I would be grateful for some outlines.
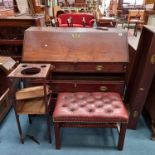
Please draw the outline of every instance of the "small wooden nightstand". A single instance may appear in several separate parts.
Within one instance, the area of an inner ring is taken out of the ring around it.
[[[16,119],[20,136],[21,143],[24,143],[24,138],[21,127],[19,119],[19,115],[23,114],[27,114],[29,117],[29,121],[31,124],[31,115],[46,115],[47,117],[47,123],[48,129],[49,141],[51,144],[51,136],[50,117],[50,112],[49,108],[51,97],[51,92],[48,85],[47,86],[46,80],[48,76],[51,66],[50,64],[33,64],[23,63],[19,65],[18,65],[16,69],[11,72],[8,76],[10,79],[15,80],[13,79],[18,79],[21,81],[31,79],[37,79],[41,82],[38,82],[42,85],[36,86],[23,88],[15,92],[13,92],[11,93],[14,100],[13,105],[16,117]]]

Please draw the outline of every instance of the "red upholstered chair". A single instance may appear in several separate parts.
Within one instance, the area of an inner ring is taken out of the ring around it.
[[[59,15],[57,19],[58,19],[59,27],[67,27],[69,26],[68,21],[68,19],[72,19],[72,27],[93,27],[94,20],[94,16],[92,14],[84,13],[65,13],[67,14],[63,14]]]

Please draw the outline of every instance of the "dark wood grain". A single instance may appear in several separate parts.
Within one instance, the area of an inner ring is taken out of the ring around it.
[[[88,28],[60,28],[38,27],[31,27],[25,31],[24,43],[23,52],[23,62],[40,63],[49,63],[53,66],[52,73],[52,81],[48,81],[52,85],[53,92],[58,93],[64,91],[70,91],[74,92],[81,91],[107,91],[107,89],[110,91],[118,92],[123,95],[125,83],[125,76],[127,68],[128,62],[128,52],[127,35],[125,31],[113,28],[110,28],[107,30]]]

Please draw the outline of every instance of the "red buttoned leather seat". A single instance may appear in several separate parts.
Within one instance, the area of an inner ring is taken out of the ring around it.
[[[125,132],[128,120],[128,114],[124,105],[122,101],[121,97],[118,93],[108,92],[95,92],[91,93],[83,92],[79,92],[75,93],[59,93],[55,109],[53,114],[53,118],[55,127],[56,143],[56,148],[59,149],[60,147],[60,127],[72,126],[75,127],[86,127],[84,126],[96,127],[96,128],[101,126],[104,127],[116,127],[118,123],[121,124],[120,137],[119,135],[118,149],[122,149],[123,147],[123,143],[125,135]]]

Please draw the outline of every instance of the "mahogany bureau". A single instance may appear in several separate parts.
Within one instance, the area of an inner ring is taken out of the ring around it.
[[[75,94],[79,92],[83,92],[92,94],[94,92],[102,92],[104,97],[104,93],[108,92],[112,92],[118,94],[120,103],[119,106],[122,106],[121,98],[124,96],[124,90],[126,83],[126,76],[128,61],[128,51],[127,34],[125,31],[113,28],[110,28],[106,30],[101,28],[97,29],[91,28],[62,28],[40,27],[31,27],[25,31],[24,38],[22,61],[29,63],[50,63],[52,66],[51,73],[52,81],[47,81],[51,86],[53,95],[53,99],[57,99],[56,106],[57,107],[59,99],[59,95],[63,94],[63,92],[68,93]],[[123,149],[123,141],[125,133],[126,125],[128,121],[128,116],[124,108],[120,110],[121,120],[118,113],[112,117],[109,116],[105,117],[101,115],[102,119],[102,124],[106,123],[106,124],[110,123],[112,128],[116,126],[116,122],[122,124],[120,134],[118,145],[118,149]],[[105,122],[105,118],[109,120],[109,123]],[[90,122],[95,124],[96,120],[95,120]],[[37,81],[33,80],[32,83],[37,83]],[[111,94],[108,99],[112,96],[115,96]],[[59,148],[59,143],[56,147]],[[112,103],[111,99],[110,101],[111,105]],[[59,115],[62,113],[58,113],[58,117]],[[93,119],[92,115],[90,119]],[[115,114],[115,107],[114,110],[114,114]],[[94,127],[98,127],[97,125]]]
[[[49,81],[53,89],[53,93],[57,94],[61,92],[78,92],[82,91],[89,92],[100,92],[111,91],[120,93],[122,97],[124,93],[125,78],[128,62],[128,50],[127,35],[125,31],[113,28],[107,30],[88,28],[62,28],[40,27],[31,27],[25,31],[22,60],[23,62],[50,63],[53,65],[52,74],[52,81]]]

